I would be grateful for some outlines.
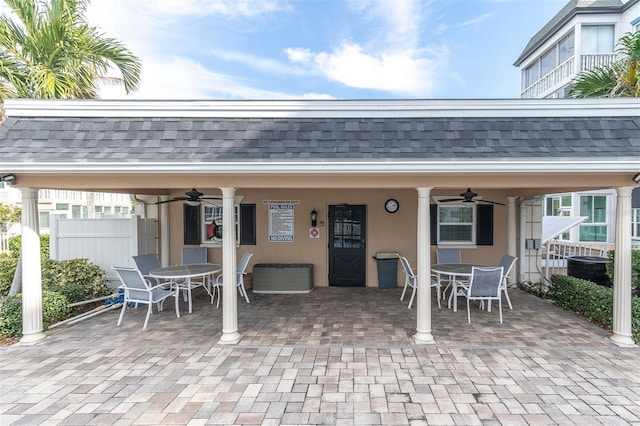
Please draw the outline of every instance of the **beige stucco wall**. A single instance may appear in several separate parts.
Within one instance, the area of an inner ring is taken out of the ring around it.
[[[312,263],[314,267],[314,286],[328,286],[328,205],[345,204],[360,204],[366,206],[367,216],[366,243],[367,287],[378,287],[377,264],[373,256],[379,251],[397,251],[405,255],[415,267],[417,240],[416,232],[417,222],[417,191],[413,189],[275,189],[263,190],[238,188],[236,195],[243,195],[242,203],[256,203],[256,216],[257,244],[238,247],[237,257],[246,250],[254,253],[248,268],[250,272],[255,263]],[[462,250],[463,262],[487,264],[496,264],[507,249],[507,207],[497,205],[494,210],[494,245]],[[268,243],[268,206],[263,200],[287,200],[296,202],[294,209],[294,243]],[[170,263],[179,263],[183,240],[182,202],[170,203]],[[310,213],[313,209],[317,210],[320,233],[319,238],[309,238]],[[390,198],[398,199],[400,210],[393,215],[384,211],[384,202]],[[483,191],[484,198],[506,203],[505,191],[488,191]],[[209,248],[209,261],[219,264],[222,260],[222,248]],[[434,195],[457,196],[457,192],[447,191],[434,191]],[[398,264],[398,285],[402,285],[404,277]],[[432,246],[432,263],[436,263],[435,246]]]

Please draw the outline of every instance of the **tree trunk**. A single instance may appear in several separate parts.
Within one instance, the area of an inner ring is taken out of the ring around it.
[[[22,292],[22,255],[20,254],[18,258],[16,270],[14,274],[13,280],[9,292],[9,296],[15,295]]]

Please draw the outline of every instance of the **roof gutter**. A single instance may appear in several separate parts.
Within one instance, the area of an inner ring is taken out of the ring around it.
[[[113,163],[88,162],[76,163],[43,163],[3,162],[2,170],[13,173],[27,173],[44,174],[48,173],[71,174],[110,174],[114,173],[147,174],[167,173],[180,174],[188,173],[195,174],[215,173],[219,174],[238,175],[273,173],[284,174],[331,174],[335,173],[348,174],[368,173],[377,174],[444,173],[448,174],[469,173],[610,173],[638,173],[640,169],[640,159],[603,159],[591,161],[585,161],[557,158],[550,160],[520,160],[508,158],[504,159],[477,161],[340,161],[275,161],[263,162],[171,163],[159,162],[139,163],[135,162]]]

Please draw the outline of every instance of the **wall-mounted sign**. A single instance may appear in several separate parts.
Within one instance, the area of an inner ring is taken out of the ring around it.
[[[294,204],[269,204],[268,213],[269,233],[268,242],[294,242]]]
[[[262,200],[262,204],[300,204],[300,200]]]

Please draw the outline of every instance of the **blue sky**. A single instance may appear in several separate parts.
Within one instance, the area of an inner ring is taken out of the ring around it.
[[[370,99],[405,98],[445,99],[452,98],[519,98],[520,79],[518,69],[512,65],[530,38],[566,4],[567,0],[178,0],[93,0],[88,12],[89,21],[107,35],[125,43],[143,62],[142,87],[130,97],[146,99]],[[103,99],[124,97],[122,90],[106,87],[102,92]]]

